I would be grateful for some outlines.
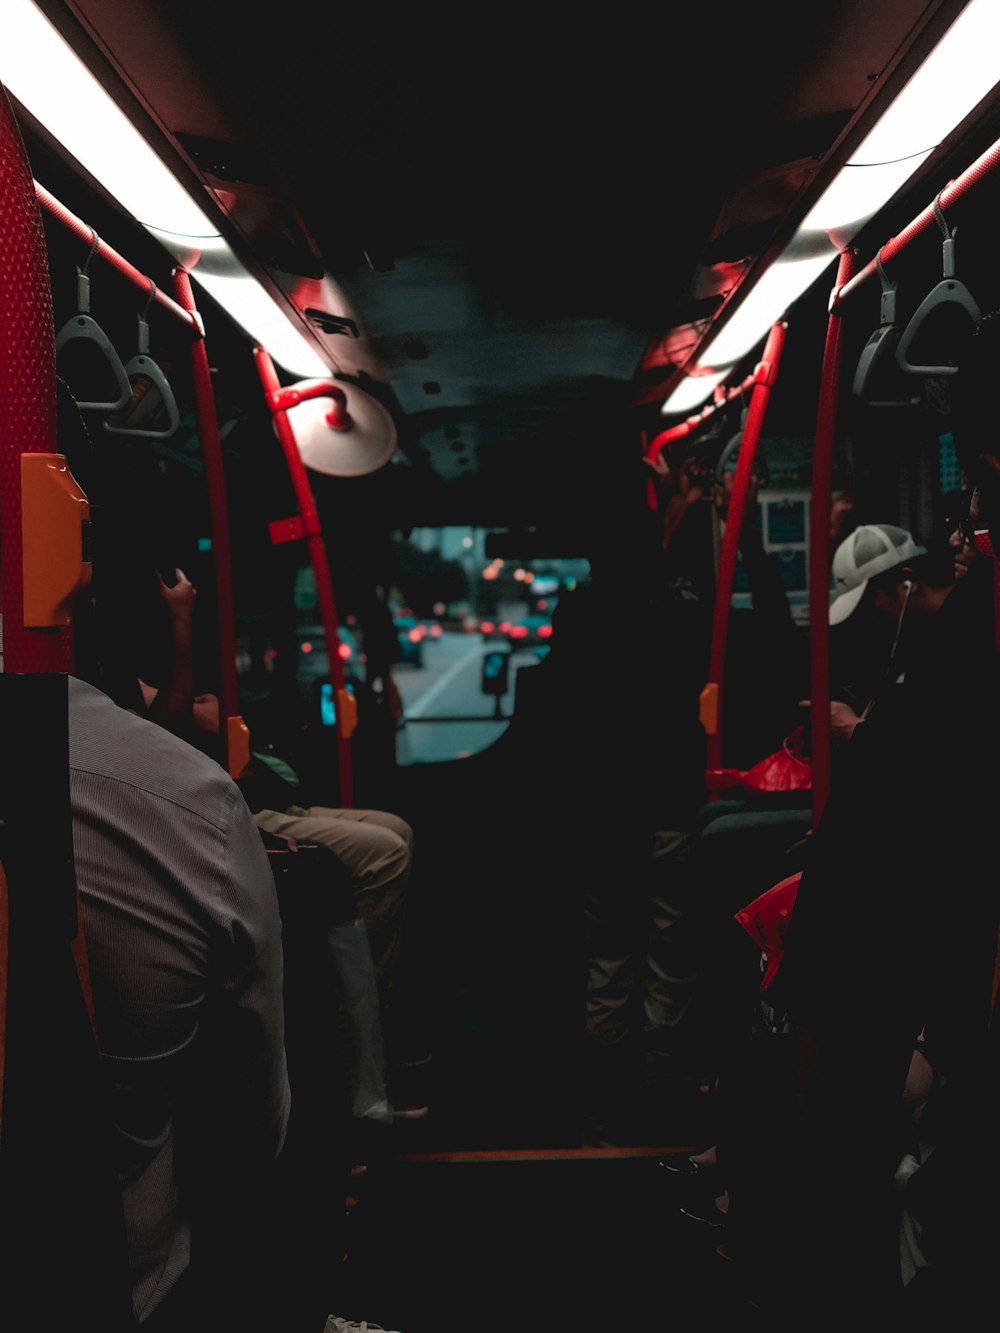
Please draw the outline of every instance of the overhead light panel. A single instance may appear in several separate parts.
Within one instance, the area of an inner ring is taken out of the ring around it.
[[[291,373],[302,376],[327,376],[331,370],[262,286],[249,273],[214,226],[32,0],[5,0],[0,48],[0,82],[79,164],[109,192],[225,310],[252,340],[267,348],[275,362]]]
[[[995,0],[971,0],[880,118],[808,214],[783,252],[720,320],[718,328],[697,351],[697,365],[663,404],[662,415],[686,414],[707,400],[715,384],[731,373],[735,366],[766,338],[769,329],[817,281],[851,240],[900,190],[939,145],[996,86],[1000,72],[996,57],[1000,28],[1000,9]],[[719,375],[716,381],[706,371]]]
[[[691,374],[681,382],[670,398],[671,413],[686,413],[705,402],[715,388],[725,378],[726,370],[714,373],[696,376]]]

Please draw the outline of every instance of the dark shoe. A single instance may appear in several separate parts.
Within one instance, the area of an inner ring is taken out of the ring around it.
[[[704,1198],[696,1201],[692,1201],[681,1206],[679,1211],[691,1221],[708,1230],[715,1231],[723,1231],[727,1224],[727,1213],[722,1211],[716,1204],[711,1194],[706,1194]]]
[[[658,1164],[672,1175],[692,1180],[709,1182],[718,1177],[719,1165],[699,1162],[691,1154],[677,1153],[661,1159]]]

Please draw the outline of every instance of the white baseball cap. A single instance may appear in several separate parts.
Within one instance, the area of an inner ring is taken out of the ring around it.
[[[835,595],[829,609],[829,624],[836,625],[847,619],[860,603],[870,578],[890,570],[915,557],[926,554],[926,547],[917,544],[907,530],[888,524],[860,525],[838,546],[832,561],[832,567]]]

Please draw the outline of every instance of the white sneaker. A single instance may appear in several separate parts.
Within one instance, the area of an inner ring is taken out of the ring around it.
[[[429,1106],[416,1101],[393,1106],[392,1113],[394,1119],[407,1120],[424,1119],[429,1113]]]
[[[351,1321],[331,1314],[325,1326],[324,1333],[399,1333],[395,1330],[386,1330],[380,1325],[366,1321]]]

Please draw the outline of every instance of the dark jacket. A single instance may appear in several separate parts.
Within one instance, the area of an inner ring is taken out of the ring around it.
[[[996,911],[996,894],[973,868],[989,863],[1000,798],[996,754],[999,702],[990,581],[968,579],[957,584],[929,625],[919,650],[900,662],[903,680],[888,679],[871,712],[841,756],[801,883],[779,978],[786,1003],[808,1023],[843,1022],[845,1012],[877,1002],[907,1024],[919,1026],[943,1005],[949,1010],[961,999],[985,1011],[985,996],[973,999],[968,969],[978,942],[986,956],[996,945],[989,925]]]

